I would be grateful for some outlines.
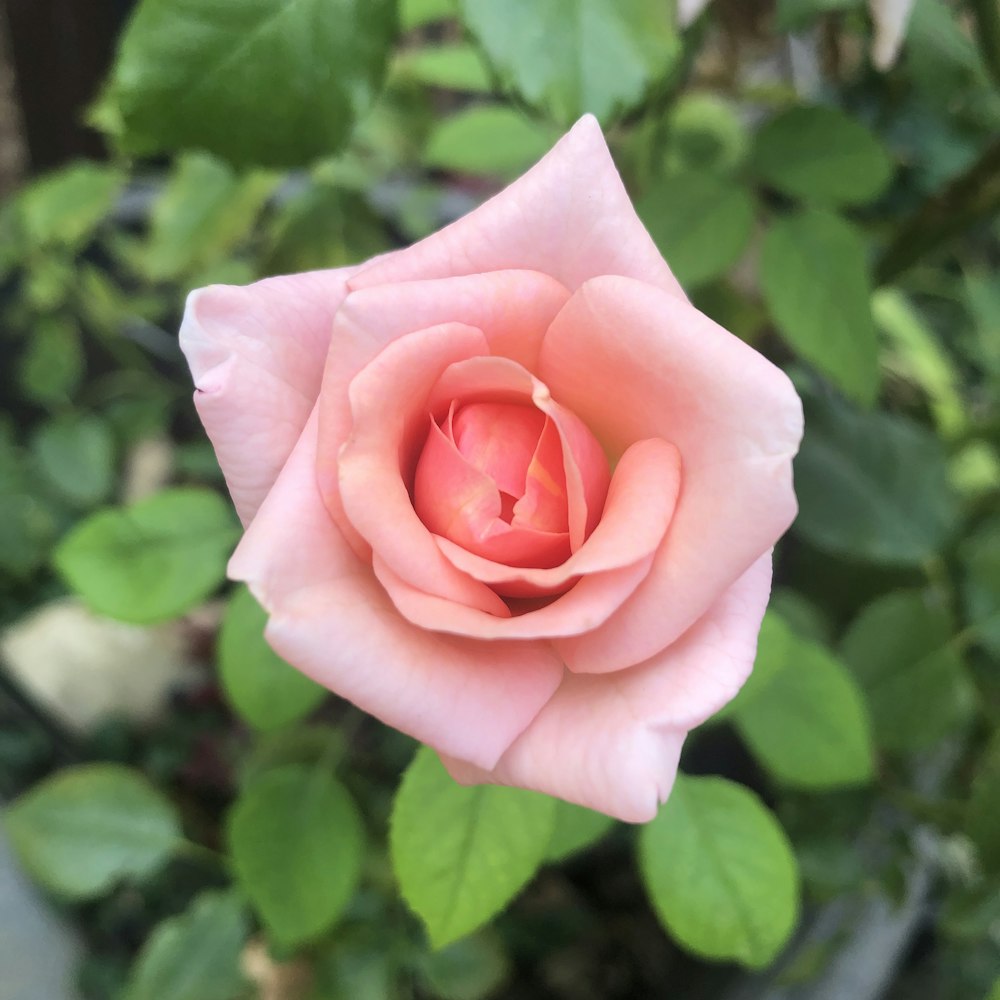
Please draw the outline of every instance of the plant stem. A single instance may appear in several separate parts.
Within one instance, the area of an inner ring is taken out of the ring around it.
[[[876,268],[876,280],[879,285],[889,284],[930,252],[938,249],[979,220],[989,218],[1000,210],[1000,139],[996,139],[986,148],[981,156],[969,169],[949,183],[942,191],[929,197],[899,228],[882,255]]]

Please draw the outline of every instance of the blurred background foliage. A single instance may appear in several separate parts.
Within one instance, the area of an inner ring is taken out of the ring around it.
[[[140,0],[49,39],[45,54],[86,39],[116,55],[98,94],[77,61],[40,92],[24,8],[7,5],[21,110],[6,96],[1,180],[11,192],[0,213],[0,789],[7,837],[21,865],[86,943],[72,989],[89,1000],[350,1000],[591,998],[995,1000],[1000,997],[1000,183],[1000,13],[994,0],[916,0],[898,62],[885,73],[872,67],[872,13],[858,0],[715,0],[682,30],[669,0]],[[468,210],[536,160],[583,111],[598,115],[639,213],[696,305],[790,371],[806,402],[807,434],[795,471],[802,516],[777,551],[776,590],[752,679],[735,703],[691,737],[675,795],[653,823],[638,830],[527,792],[455,787],[432,756],[297,675],[262,643],[263,611],[223,573],[239,530],[195,412],[175,330],[189,288],[353,262],[421,237]],[[24,178],[17,130],[35,172]]]

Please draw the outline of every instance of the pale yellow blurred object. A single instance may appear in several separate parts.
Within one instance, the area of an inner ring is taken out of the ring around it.
[[[74,597],[51,602],[7,629],[0,638],[3,667],[31,699],[71,728],[81,732],[108,715],[123,715],[137,723],[154,720],[165,708],[171,691],[192,681],[197,669],[189,662],[184,628],[177,623],[153,627],[132,625],[96,616]]]
[[[244,973],[258,989],[260,1000],[304,1000],[312,992],[313,978],[308,963],[301,959],[296,959],[286,962],[278,962],[270,957],[266,943],[259,938],[251,941],[244,950],[241,963]]]

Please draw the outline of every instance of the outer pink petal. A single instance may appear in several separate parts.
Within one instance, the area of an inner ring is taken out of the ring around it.
[[[333,316],[346,295],[346,281],[354,267],[266,279],[246,287],[213,286],[190,293],[180,333],[180,343],[190,365],[196,386],[195,403],[215,450],[241,520],[249,524],[299,437],[318,394],[323,361],[327,353]]]
[[[442,757],[451,774],[464,783],[493,782],[543,791],[630,822],[649,822],[673,787],[681,745],[687,732],[715,713],[737,693],[752,669],[758,633],[770,589],[770,553],[760,559],[723,595],[706,616],[679,641],[649,661],[625,671],[602,676],[566,675],[557,693],[490,772],[454,756]]]
[[[482,643],[430,633],[404,622],[373,577],[370,568],[359,562],[329,517],[316,486],[317,420],[312,418],[229,565],[232,578],[245,580],[271,616],[265,635],[280,655],[316,680],[378,718],[442,751],[490,768],[537,713],[559,684],[562,666],[545,643]]]
[[[516,639],[544,639],[583,633],[598,627],[634,592],[649,571],[652,561],[652,556],[626,567],[584,577],[564,595],[541,608],[507,618],[492,615],[471,606],[463,606],[418,589],[403,579],[376,555],[373,560],[376,575],[403,616],[423,628],[479,639],[493,640]]]
[[[546,272],[573,291],[588,279],[604,274],[623,274],[658,286],[683,299],[685,295],[636,215],[606,145],[600,126],[592,115],[585,115],[534,168],[472,213],[408,249],[374,260],[351,280],[352,289],[418,279],[519,268]]]
[[[352,433],[337,456],[340,497],[347,520],[362,538],[403,578],[422,590],[501,616],[510,615],[506,606],[491,589],[459,572],[447,561],[415,511],[406,485],[428,426],[428,398],[441,373],[453,363],[477,356],[489,350],[481,331],[454,322],[413,333],[394,341],[351,382],[348,396],[353,419]],[[321,452],[320,469],[332,458]]]
[[[534,593],[554,593],[576,577],[619,568],[636,562],[654,553],[662,541],[674,510],[680,487],[680,459],[675,447],[658,438],[632,444],[622,457],[612,479],[603,516],[593,533],[576,553],[561,565],[552,569],[516,569],[478,557],[443,538],[437,540],[445,555],[460,569],[477,579],[492,585],[522,582],[531,585]]]
[[[335,318],[323,378],[321,429],[320,485],[329,510],[356,551],[364,555],[366,546],[344,516],[337,480],[336,455],[350,433],[352,422],[347,389],[354,377],[390,343],[407,334],[449,322],[461,323],[481,330],[490,348],[484,353],[502,354],[529,365],[536,363],[542,339],[551,322],[570,295],[553,277],[525,270],[451,277],[364,290],[350,294]]]
[[[575,671],[594,672],[619,669],[644,660],[671,644],[705,613],[714,600],[776,542],[794,518],[796,507],[790,465],[802,434],[802,406],[788,378],[759,354],[679,298],[627,278],[607,277],[588,282],[573,298],[550,329],[543,346],[539,373],[562,403],[596,429],[613,452],[642,437],[659,436],[677,445],[684,469],[680,499],[667,536],[646,579],[620,611],[593,633],[559,642],[558,648]]]

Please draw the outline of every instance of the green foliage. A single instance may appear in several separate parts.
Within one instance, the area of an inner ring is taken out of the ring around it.
[[[69,899],[88,899],[103,894],[122,878],[143,878],[158,869],[178,846],[180,835],[179,821],[171,804],[139,774],[118,765],[95,764],[66,769],[39,784],[9,807],[4,818],[5,830],[22,865],[47,889]]]
[[[487,1000],[510,974],[509,962],[498,937],[488,932],[483,932],[455,942],[447,947],[426,955],[420,966],[421,978],[434,996],[444,1000]]]
[[[653,0],[508,0],[500,6],[492,0],[458,0],[463,20],[479,42],[502,83],[561,125],[569,125],[587,111],[605,123],[639,102],[652,85],[671,72],[680,55],[680,41],[663,5]]]
[[[976,641],[993,654],[1000,656],[1000,520],[993,519],[982,526],[966,540],[962,547],[963,566],[964,570],[963,593],[966,608]]]
[[[59,170],[33,185],[19,198],[17,205],[25,237],[31,247],[56,246],[76,249],[83,245],[106,218],[125,181],[125,174],[120,170],[96,164],[81,162]]]
[[[517,175],[547,152],[558,136],[553,130],[530,121],[513,109],[502,106],[481,105],[467,109],[441,121],[432,131],[424,152],[424,161],[428,166],[468,173],[511,177]]]
[[[79,330],[75,324],[62,317],[47,316],[40,319],[20,360],[19,371],[19,383],[26,397],[43,405],[63,404],[71,398],[84,375],[85,363]]]
[[[192,488],[168,489],[127,507],[102,510],[83,520],[60,542],[53,555],[55,566],[68,584],[98,612],[122,620],[143,623],[159,621],[179,615],[207,597],[222,582],[229,553],[237,534],[229,506],[214,491]]]
[[[555,822],[553,832],[546,855],[546,861],[558,862],[589,847],[605,836],[614,825],[615,821],[611,817],[559,799],[556,803]]]
[[[33,441],[33,451],[42,473],[53,487],[72,504],[82,507],[91,506],[106,499],[112,487],[114,446],[110,430],[105,422],[96,417],[84,416],[59,419],[42,425]]]
[[[395,800],[390,828],[390,844],[393,866],[404,898],[425,924],[432,946],[439,949],[470,933],[500,911],[530,879],[544,859],[555,828],[555,801],[539,794],[495,786],[462,787],[452,780],[433,751],[422,747],[407,770]]]
[[[239,587],[229,601],[219,636],[218,655],[220,677],[228,700],[244,719],[258,729],[268,730],[287,725],[309,714],[325,697],[326,690],[282,660],[265,641],[263,633],[268,616],[245,587]]]
[[[754,754],[781,785],[798,788],[828,789],[870,782],[873,768],[873,741],[871,727],[863,696],[847,669],[820,645],[797,636],[773,613],[764,618],[753,675],[728,712]]]
[[[668,173],[688,171],[711,171],[722,174],[730,173],[740,165],[746,155],[749,145],[746,129],[732,103],[708,92],[695,92],[681,95],[669,112],[666,165]]]
[[[918,564],[936,554],[956,529],[957,508],[948,483],[944,454],[939,442],[922,427],[906,419],[884,413],[862,413],[830,400],[810,400],[806,412],[806,435],[794,469],[800,512],[794,529],[819,548],[865,561],[902,565]]]
[[[788,31],[795,30],[824,14],[859,7],[862,0],[777,0],[775,15],[775,27],[780,31]]]
[[[979,866],[982,871],[991,876],[1000,875],[1000,733],[997,733],[981,758],[973,780],[965,818],[965,827],[976,848]]]
[[[142,154],[188,148],[203,149],[236,163],[287,168],[339,150],[356,119],[369,107],[380,88],[387,65],[388,50],[396,30],[396,0],[302,0],[277,6],[270,0],[204,4],[203,0],[143,0],[121,41],[101,119],[115,121],[118,141],[127,152]]]
[[[193,153],[180,157],[173,173],[153,208],[149,238],[142,260],[146,272],[153,281],[179,278],[224,257],[239,241],[247,238],[256,215],[274,189],[279,178],[275,175],[262,172],[252,172],[239,176],[225,164],[205,154]]]
[[[658,917],[674,938],[685,947],[708,958],[735,960],[754,969],[767,965],[784,945],[798,920],[799,888],[796,860],[781,827],[752,791],[724,779],[679,775],[670,799],[655,820],[645,826],[640,834],[639,853],[643,881]]]
[[[637,205],[637,211],[682,286],[697,285],[722,275],[739,259],[749,243],[754,223],[754,203],[748,192],[737,184],[707,172],[691,171],[667,177],[649,191]]]
[[[864,608],[843,637],[841,651],[867,695],[880,744],[890,750],[916,750],[931,745],[954,728],[969,712],[971,693],[954,632],[954,625],[948,612],[920,591],[899,591],[884,596]]]
[[[453,43],[424,47],[406,54],[399,64],[403,72],[411,78],[426,85],[470,93],[485,93],[493,89],[489,73],[476,49],[467,43]]]
[[[884,191],[891,178],[893,165],[886,151],[873,134],[855,119],[832,107],[798,105],[788,110],[769,121],[757,134],[750,161],[751,169],[764,183],[786,195],[814,204],[831,206],[863,204],[876,198]]]
[[[285,947],[295,947],[316,938],[335,923],[350,901],[359,880],[364,851],[364,832],[357,810],[347,791],[321,766],[308,767],[291,765],[265,773],[251,783],[233,806],[228,818],[227,835],[234,871],[241,887],[277,943]]]
[[[962,432],[966,422],[960,388],[961,376],[936,334],[905,295],[895,289],[881,289],[875,293],[872,302],[873,312],[877,325],[887,337],[896,353],[890,364],[898,374],[919,386],[926,394],[935,417],[935,421],[942,435],[951,438]]]
[[[852,398],[865,405],[873,404],[878,391],[879,379],[876,336],[870,305],[872,292],[863,239],[851,225],[836,216],[819,210],[807,210],[775,220],[764,238],[760,266],[761,289],[777,327],[791,346]]]
[[[233,892],[206,892],[197,898],[185,912],[158,925],[146,943],[133,968],[122,1000],[231,1000],[246,995],[247,985],[241,970],[240,960],[249,932],[249,924],[243,902]]]

